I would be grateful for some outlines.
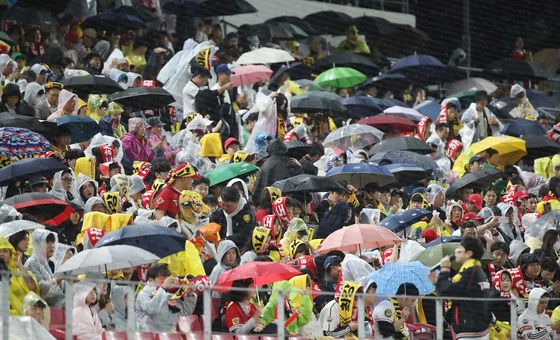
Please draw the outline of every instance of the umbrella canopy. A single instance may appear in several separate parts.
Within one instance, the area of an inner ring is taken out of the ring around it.
[[[468,188],[485,189],[489,186],[495,181],[503,176],[503,173],[495,168],[485,168],[478,171],[471,173],[465,175],[456,181],[447,189],[446,194],[447,197],[452,197],[459,193],[463,188]]]
[[[102,13],[88,18],[81,24],[84,28],[90,27],[94,28],[111,26],[132,29],[137,29],[146,27],[144,21],[134,15],[129,14],[122,12],[115,11],[111,12]]]
[[[384,227],[396,233],[401,231],[420,221],[426,217],[432,214],[432,211],[421,209],[409,209],[387,217],[380,222],[380,226]]]
[[[138,6],[121,6],[114,10],[114,12],[117,12],[122,13],[134,16],[145,22],[149,22],[158,18],[155,14],[154,14],[148,9],[144,7]]]
[[[46,227],[43,225],[35,222],[24,220],[15,220],[1,224],[0,225],[0,236],[6,237],[6,238],[12,235],[21,231],[31,231],[37,229],[43,229]]]
[[[238,163],[231,163],[219,166],[208,173],[204,176],[210,181],[210,186],[222,183],[241,176],[245,176],[254,172],[260,169],[251,163],[243,162]]]
[[[500,157],[499,164],[516,164],[521,158],[527,154],[525,142],[524,140],[518,138],[507,136],[498,136],[494,137],[488,137],[476,143],[472,144],[468,150],[475,154],[480,154],[491,148],[497,151]]]
[[[452,81],[464,78],[466,77],[465,72],[459,69],[447,66],[442,63],[434,57],[427,55],[412,55],[399,59],[391,68],[390,73],[399,73],[405,75],[408,79],[421,84],[433,84]]]
[[[274,182],[271,186],[280,189],[282,193],[309,192],[323,192],[337,190],[347,190],[344,186],[338,182],[328,177],[310,175],[308,174],[301,174],[287,179]]]
[[[527,155],[523,158],[528,159],[535,159],[543,157],[550,157],[560,153],[560,143],[554,141],[550,139],[545,136],[527,135],[522,137],[526,144]]]
[[[0,159],[2,164],[5,165],[12,163],[20,159],[34,157],[44,153],[50,150],[50,144],[44,136],[24,128],[6,127],[0,129]]]
[[[291,80],[305,80],[310,82],[314,84],[315,86],[321,88],[310,79],[313,77],[313,70],[307,65],[302,62],[293,62],[288,65],[282,65],[278,67],[279,64],[271,65],[274,73],[270,79],[270,84],[276,83],[284,73],[287,73],[290,77]]]
[[[407,283],[414,284],[418,289],[420,295],[426,295],[431,293],[436,289],[428,278],[429,271],[431,270],[419,261],[412,261],[414,262],[400,263],[387,263],[378,271],[372,273],[370,278],[377,284],[376,294],[379,296],[395,296],[400,285]]]
[[[528,99],[534,108],[545,107],[551,108],[555,107],[558,103],[558,97],[550,95],[546,92],[529,88],[526,91],[526,95]]]
[[[298,27],[302,30],[309,35],[313,36],[318,35],[318,32],[305,20],[301,18],[294,16],[280,16],[278,17],[272,18],[267,20],[266,22],[271,22],[288,23],[292,25],[294,25]]]
[[[335,53],[319,60],[313,65],[313,69],[318,72],[322,72],[333,67],[348,67],[359,71],[368,76],[376,76],[379,72],[380,68],[371,58],[366,55],[348,52],[344,52],[342,53]]]
[[[436,121],[439,117],[440,112],[441,108],[440,104],[436,101],[432,99],[428,99],[414,107],[414,109],[418,111],[425,116],[431,117],[432,121]]]
[[[474,77],[472,78],[468,78],[457,81],[449,85],[446,91],[446,95],[449,97],[450,95],[458,92],[483,90],[487,92],[488,94],[492,94],[497,88],[495,84],[490,81],[483,78]]]
[[[385,228],[370,224],[356,224],[344,227],[334,232],[325,238],[321,245],[317,250],[318,253],[327,253],[334,250],[353,253],[360,251],[363,249],[378,248],[385,246],[391,246],[403,242],[403,240],[394,233]]]
[[[248,279],[252,279],[255,286],[261,286],[270,284],[275,282],[288,280],[297,275],[301,275],[301,272],[293,267],[283,263],[269,262],[249,262],[241,265],[233,269],[227,271],[221,274],[216,281],[215,286],[224,287],[231,287],[234,281]]]
[[[405,76],[398,73],[387,73],[369,79],[359,86],[360,89],[364,89],[369,87],[374,86],[380,89],[390,90],[396,93],[402,92],[409,86],[410,82]]]
[[[89,117],[80,115],[76,116],[69,115],[65,115],[56,119],[59,128],[62,128],[71,131],[71,143],[79,143],[90,140],[95,135],[101,131],[97,122]]]
[[[110,79],[104,76],[98,76],[88,75],[84,76],[73,77],[68,79],[64,79],[62,83],[66,89],[71,89],[80,94],[86,94],[86,96],[90,94],[110,94],[115,92],[119,92],[124,91],[117,83]]]
[[[437,163],[430,157],[413,152],[409,151],[388,151],[372,154],[370,152],[370,161],[383,165],[391,164],[395,163],[400,164],[412,165],[423,168],[425,171],[434,175],[437,177],[441,177],[443,174]]]
[[[352,87],[357,85],[361,83],[367,79],[366,75],[352,68],[346,67],[334,67],[321,73],[315,80],[317,84],[323,87],[344,88]]]
[[[516,80],[540,80],[547,79],[552,76],[536,65],[525,60],[505,59],[490,64],[485,70],[489,74],[495,77]]]
[[[307,92],[312,91],[324,91],[324,89],[313,81],[309,79],[298,79],[293,82],[296,84],[305,91]]]
[[[527,226],[526,231],[527,235],[538,238],[538,239],[542,240],[544,235],[547,230],[557,230],[558,226],[558,221],[560,221],[560,211],[554,210],[543,215],[533,223],[531,223]]]
[[[384,186],[394,182],[395,178],[387,169],[373,164],[363,163],[349,163],[344,165],[330,169],[326,175],[332,179],[338,181],[344,181],[358,188],[362,188],[368,184],[373,182],[380,186]]]
[[[428,172],[424,169],[422,167],[410,164],[404,164],[394,163],[385,165],[383,167],[393,174],[399,187],[405,186],[417,183],[422,180],[429,176]]]
[[[294,158],[299,160],[300,159],[305,156],[311,147],[311,145],[300,141],[298,140],[292,140],[288,141],[283,142],[286,146],[288,150],[288,157]]]
[[[256,8],[246,0],[206,0],[201,2],[197,9],[193,12],[194,16],[201,17],[226,16],[233,15],[253,13],[257,12]]]
[[[2,118],[0,121],[0,127],[16,127],[28,129],[34,132],[39,133],[43,135],[54,135],[54,132],[56,132],[56,123],[52,122],[42,121],[34,117],[31,117],[9,112],[2,112],[0,115]]]
[[[56,172],[67,169],[67,167],[57,160],[53,158],[29,158],[20,160],[1,169],[0,170],[0,186],[4,186],[17,180],[24,180],[36,176],[50,176]]]
[[[22,7],[14,6],[9,8],[5,11],[2,16],[2,21],[15,21],[20,23],[24,23],[28,25],[47,26],[58,26],[58,21],[47,11],[34,8]]]
[[[377,37],[372,37],[378,50],[382,55],[394,57],[400,57],[424,51],[428,51],[431,45],[433,45],[430,37],[424,32],[407,24],[395,24],[397,30],[383,34]]]
[[[539,122],[535,121],[531,121],[521,118],[517,118],[512,121],[507,122],[501,132],[504,134],[516,137],[534,135],[543,136],[547,133]]]
[[[176,100],[173,97],[169,92],[162,88],[155,87],[153,88],[130,88],[124,91],[112,94],[107,98],[111,101],[114,101],[122,105],[130,107],[136,110],[147,110],[160,108],[170,104]]]
[[[263,47],[258,49],[244,53],[236,60],[240,65],[255,64],[262,64],[283,63],[287,62],[294,61],[294,59],[289,52],[283,50],[265,47]]]
[[[357,118],[366,117],[381,113],[385,109],[380,106],[382,103],[380,99],[375,98],[367,96],[354,96],[348,97],[342,100],[343,105],[348,109],[348,114],[352,117]]]
[[[367,16],[365,15],[354,19],[354,23],[361,33],[366,35],[368,37],[373,37],[388,34],[395,33],[399,31],[399,27],[386,19],[381,17]]]
[[[104,235],[96,244],[94,248],[117,245],[128,245],[140,248],[150,252],[162,258],[185,250],[185,243],[188,239],[183,235],[171,228],[167,228],[151,224],[143,224],[139,225],[128,225],[122,228]]]
[[[73,256],[62,264],[57,270],[55,274],[78,275],[88,273],[105,273],[109,271],[117,270],[125,268],[135,267],[156,262],[161,258],[149,252],[137,247],[126,245],[115,245],[85,250]]]
[[[325,92],[310,92],[297,96],[293,97],[290,103],[291,112],[314,113],[330,113],[333,115],[343,116],[347,113],[347,109],[341,102],[342,98],[336,94]]]
[[[272,74],[272,70],[266,66],[262,65],[245,65],[247,66],[234,67],[232,70],[231,80],[235,87],[246,85],[250,85],[255,83],[264,81],[269,80]]]
[[[383,111],[383,114],[387,114],[399,116],[410,119],[411,120],[417,122],[424,118],[424,115],[417,110],[415,109],[405,107],[397,106],[393,106],[389,108],[388,108]]]
[[[316,29],[315,30],[321,34],[343,35],[348,27],[353,23],[352,17],[345,13],[337,11],[328,10],[326,11],[321,11],[305,16],[303,19]]]
[[[371,148],[369,152],[370,155],[386,151],[410,151],[415,152],[421,154],[429,154],[435,151],[430,146],[419,139],[412,137],[394,137],[382,141]]]
[[[450,242],[446,243],[441,243],[432,247],[426,249],[412,259],[415,261],[419,261],[423,264],[429,267],[433,267],[439,263],[443,257],[454,255],[455,249],[461,245],[457,242]],[[495,260],[488,251],[485,251],[482,258],[482,262],[487,264],[489,262]],[[453,262],[452,266],[455,270],[459,267],[457,263]]]
[[[25,211],[37,217],[45,224],[57,226],[68,219],[73,211],[73,209],[67,202],[49,194],[33,192],[35,193],[26,193],[13,196],[3,201],[3,203],[11,206],[20,211]]]
[[[495,114],[497,118],[501,119],[510,120],[514,119],[509,112],[517,105],[517,101],[515,98],[505,97],[503,98],[495,99],[489,103],[487,107],[491,110],[491,112]]]
[[[445,243],[456,242],[461,242],[462,240],[463,239],[459,236],[442,236],[430,242],[425,245],[425,248],[429,248],[435,246],[439,244]]]
[[[377,143],[382,140],[384,133],[375,128],[367,125],[357,124],[350,124],[337,129],[328,134],[323,143],[327,147],[335,147],[344,150],[348,148],[354,150],[363,148]]]
[[[376,116],[372,116],[362,119],[357,122],[359,124],[363,124],[373,126],[377,128],[382,128],[384,129],[388,127],[393,131],[401,133],[406,132],[413,132],[416,128],[416,124],[410,119],[398,116],[390,115],[380,115]]]

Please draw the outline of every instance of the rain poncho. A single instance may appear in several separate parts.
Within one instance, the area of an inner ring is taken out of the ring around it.
[[[103,204],[104,206],[104,202],[102,198],[96,196],[89,198],[86,202],[84,207],[84,211],[85,213],[92,212],[93,207],[97,204]]]
[[[212,272],[210,276],[211,283],[215,284],[219,276],[223,273],[236,267],[240,262],[240,254],[239,250],[233,241],[229,240],[222,240],[218,245],[216,262],[217,263]],[[227,266],[221,262],[225,255],[230,249],[235,249],[237,253],[237,257],[236,262],[233,266]]]
[[[35,82],[32,82],[27,85],[24,95],[24,100],[31,106],[35,109],[35,117],[44,120],[48,118],[51,113],[49,109],[48,103],[43,86]]]
[[[55,119],[65,115],[76,115],[77,113],[77,95],[71,92],[64,89],[62,90],[61,90],[59,94],[57,110],[48,117],[48,120],[55,120]],[[76,104],[74,108],[73,107],[71,112],[65,112],[64,108],[65,106],[72,98],[76,98]]]
[[[511,88],[510,93],[510,97],[514,98],[522,94],[523,96],[519,103],[508,113],[515,118],[520,118],[530,120],[536,120],[537,116],[537,113],[532,105],[527,98],[525,89],[519,84],[514,84]]]
[[[7,79],[6,78],[3,74],[7,67],[11,64],[15,72],[17,69],[17,63],[13,60],[12,60],[10,56],[6,54],[2,54],[1,56],[0,54],[0,81],[3,82]]]
[[[88,98],[87,107],[87,115],[91,118],[98,122],[105,116],[98,115],[98,111],[102,105],[105,101],[102,96],[95,94],[90,94]]]
[[[244,141],[245,145],[244,151],[245,151],[251,154],[256,153],[257,149],[255,144],[257,136],[262,133],[274,136],[276,135],[277,125],[277,116],[275,100],[261,92],[260,91],[257,95],[255,104],[247,114],[254,112],[258,112],[259,116],[256,124],[251,133],[251,135],[248,141]]]
[[[476,103],[471,103],[468,109],[463,112],[461,119],[461,123],[463,124],[463,128],[459,132],[461,136],[464,150],[468,149],[472,143],[481,140],[485,137],[499,135],[499,133],[502,129],[503,125],[489,109],[485,107],[484,110],[484,116],[489,120],[494,117],[497,121],[497,125],[487,125],[487,119],[482,124],[480,119],[478,123],[475,123],[475,118],[481,114],[476,109]],[[489,130],[492,134],[487,134]]]
[[[87,201],[88,200],[84,201],[83,197],[82,199],[82,194],[80,193],[80,189],[88,182],[92,183],[95,189],[94,196],[96,196],[98,191],[98,185],[96,181],[91,179],[91,178],[81,173],[78,174],[77,185],[77,196],[74,202],[84,208]]]
[[[498,203],[497,207],[500,209],[501,213],[499,231],[504,237],[505,241],[509,244],[512,240],[516,240],[523,241],[522,235],[519,229],[519,221],[517,215],[517,209],[513,205],[506,203]],[[505,214],[511,209],[513,209],[513,223],[515,234],[509,223],[509,221]]]
[[[77,196],[76,184],[74,172],[70,170],[73,180],[72,185],[70,191],[66,191],[63,186],[61,181],[63,171],[60,171],[54,174],[53,180],[53,184],[52,188],[48,193],[60,199],[68,202],[72,202]]]
[[[90,292],[95,288],[95,284],[90,282],[81,282],[74,285],[74,297],[72,313],[72,334],[80,339],[87,340],[98,340],[102,338],[103,329],[99,317],[94,307],[86,305],[86,299]]]
[[[47,230],[37,229],[32,234],[32,256],[26,261],[25,266],[27,268],[34,274],[43,298],[52,307],[63,307],[64,303],[64,296],[63,287],[56,282],[53,272],[49,265],[49,261],[47,257],[47,237],[52,234],[55,239],[55,245],[58,243],[56,234]]]
[[[210,133],[203,136],[200,141],[200,148],[199,153],[200,157],[204,157],[219,158],[222,156],[223,152],[221,138],[219,133]]]
[[[154,152],[147,144],[144,137],[141,137],[142,141],[134,135],[139,124],[144,124],[142,118],[131,118],[129,121],[129,132],[124,135],[122,139],[122,147],[128,159],[132,161],[143,161],[150,162],[155,156]],[[135,120],[139,120],[137,124]]]
[[[553,331],[551,327],[551,319],[545,312],[538,314],[537,309],[538,305],[541,298],[547,291],[541,288],[533,288],[529,295],[527,309],[518,317],[518,334],[521,334],[522,339],[542,340],[546,339],[550,339]]]

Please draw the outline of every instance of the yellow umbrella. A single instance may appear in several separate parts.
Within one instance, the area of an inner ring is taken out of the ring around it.
[[[525,141],[521,139],[509,136],[498,136],[494,137],[488,137],[478,142],[471,145],[471,147],[460,155],[454,165],[453,169],[457,174],[462,175],[465,171],[465,166],[471,157],[477,154],[481,154],[491,148],[497,151],[499,155],[499,165],[514,164],[518,162],[521,158],[527,154]]]

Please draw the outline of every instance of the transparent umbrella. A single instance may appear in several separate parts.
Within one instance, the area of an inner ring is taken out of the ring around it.
[[[331,132],[325,139],[323,143],[325,147],[335,147],[343,150],[348,148],[354,150],[363,148],[375,144],[382,140],[383,136],[383,132],[371,126],[359,124],[352,124],[350,125],[344,126]]]

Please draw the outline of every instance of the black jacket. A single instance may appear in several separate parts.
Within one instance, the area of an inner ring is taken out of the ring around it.
[[[351,223],[353,215],[352,209],[347,202],[340,202],[331,209],[325,212],[322,216],[317,212],[319,216],[319,224],[314,234],[313,238],[318,239],[325,238],[334,232]]]
[[[246,204],[236,215],[232,217],[232,226],[233,234],[227,238],[233,241],[238,248],[239,249],[244,249],[245,247],[251,240],[253,230],[256,224],[256,220],[255,215],[249,204]],[[226,239],[227,228],[227,221],[223,209],[218,209],[210,216],[210,222],[218,223],[221,227],[220,232],[220,236],[222,239]]]
[[[318,174],[318,170],[309,159],[307,156],[305,156],[299,160],[299,162],[302,166],[302,170],[304,174],[316,175]]]

